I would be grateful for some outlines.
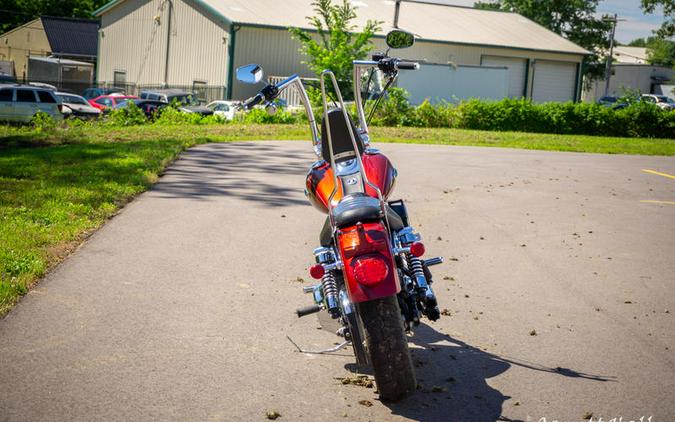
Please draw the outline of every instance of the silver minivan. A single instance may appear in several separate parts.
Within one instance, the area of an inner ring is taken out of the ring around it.
[[[0,84],[0,121],[29,123],[37,113],[42,112],[48,114],[55,120],[62,120],[63,116],[61,110],[62,105],[59,99],[50,90],[33,86],[13,84]]]

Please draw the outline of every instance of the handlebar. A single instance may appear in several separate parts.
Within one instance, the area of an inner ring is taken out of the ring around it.
[[[264,94],[260,93],[259,93],[252,97],[246,100],[241,104],[241,108],[245,109],[249,109],[259,104],[265,100],[265,98]]]
[[[396,67],[400,70],[418,70],[420,65],[416,62],[402,61],[397,61],[396,63]]]

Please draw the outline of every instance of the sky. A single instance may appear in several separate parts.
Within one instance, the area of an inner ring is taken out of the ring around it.
[[[620,19],[626,19],[617,23],[616,38],[620,43],[627,43],[636,38],[640,38],[653,35],[652,31],[660,26],[663,20],[663,15],[661,11],[656,12],[652,15],[645,15],[640,7],[640,0],[601,0],[598,6],[598,12],[602,14],[618,14]],[[475,0],[436,0],[437,2],[467,6],[473,6]]]

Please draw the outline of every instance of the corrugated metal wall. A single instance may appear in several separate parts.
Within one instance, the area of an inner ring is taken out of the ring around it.
[[[112,82],[114,71],[127,71],[127,83],[148,84],[159,84],[164,82],[169,8],[168,0],[127,0],[104,14],[99,37],[98,82]],[[173,0],[168,77],[168,84],[190,85],[195,80],[205,81],[210,85],[225,85],[227,80],[227,70],[228,28],[203,14],[193,3],[180,0]]]
[[[196,79],[211,85],[226,85],[227,81],[229,28],[214,20],[191,1],[179,1],[174,1],[174,17],[171,28],[172,32],[170,52],[169,84],[192,84]]]
[[[261,64],[267,76],[289,76],[296,73],[304,77],[315,77],[306,65],[300,63],[307,58],[299,52],[300,44],[291,38],[290,33],[284,30],[252,27],[243,27],[236,33],[234,68],[251,63]],[[243,99],[255,94],[260,89],[234,81],[233,99]]]
[[[166,40],[166,19],[168,12],[165,0],[126,0],[103,15],[99,32],[99,53],[97,77],[98,82],[106,82],[113,81],[113,71],[127,71],[126,81],[130,83],[159,83],[163,81]]]

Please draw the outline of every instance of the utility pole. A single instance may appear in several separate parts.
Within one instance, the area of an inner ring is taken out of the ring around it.
[[[395,12],[394,17],[393,28],[398,28],[398,24],[400,9],[401,0],[395,0]]]
[[[611,75],[611,67],[612,63],[614,42],[616,26],[619,19],[616,13],[613,18],[610,17],[603,19],[606,22],[612,22],[612,28],[610,38],[610,45],[609,54],[607,60],[605,72],[605,87],[604,96],[608,96],[609,92],[610,81]]]
[[[168,87],[168,77],[169,69],[170,51],[171,31],[172,9],[172,0],[166,0],[166,4],[168,5],[167,29],[166,42],[165,61],[164,78],[164,87]]]

